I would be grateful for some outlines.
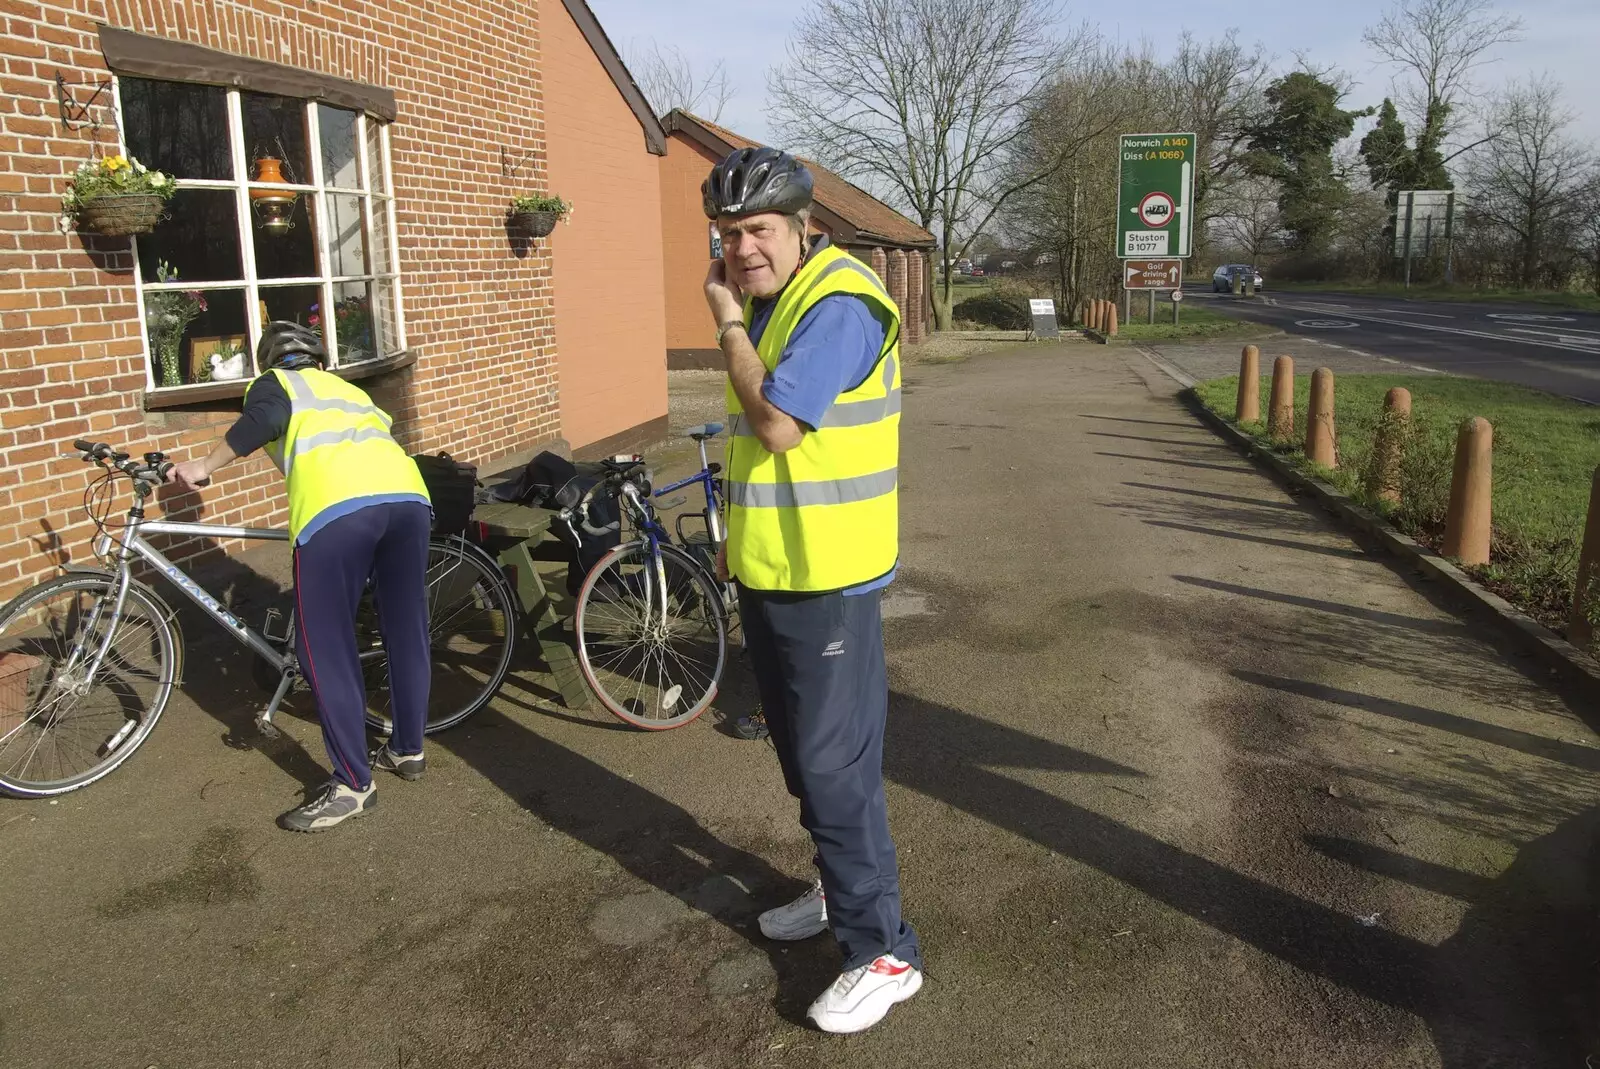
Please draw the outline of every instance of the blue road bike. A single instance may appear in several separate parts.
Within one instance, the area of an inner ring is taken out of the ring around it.
[[[612,549],[589,570],[578,593],[574,622],[580,666],[587,684],[605,708],[624,722],[646,730],[666,730],[692,722],[714,701],[727,658],[728,636],[737,623],[737,602],[733,586],[715,578],[715,558],[724,541],[721,465],[707,460],[705,442],[722,434],[724,426],[711,422],[685,432],[698,444],[700,471],[656,491],[642,456],[615,457],[601,462],[603,477],[559,517],[577,538],[579,528],[597,536],[609,531],[592,520],[590,508],[601,494],[614,499],[636,537]],[[686,498],[661,499],[697,484],[704,494],[705,509],[676,516],[676,542],[657,512],[683,504]]]

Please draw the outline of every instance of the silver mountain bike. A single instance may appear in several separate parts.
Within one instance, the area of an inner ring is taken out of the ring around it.
[[[176,615],[158,593],[133,573],[140,563],[167,579],[203,612],[259,658],[260,678],[273,695],[255,723],[274,736],[273,714],[301,678],[294,646],[293,617],[270,608],[261,629],[250,627],[148,542],[151,535],[288,541],[286,530],[147,520],[143,505],[174,465],[162,452],[145,453],[139,461],[104,444],[79,441],[73,447],[101,472],[85,494],[85,506],[98,531],[92,545],[99,567],[67,566],[65,574],[28,589],[0,609],[0,792],[22,797],[55,796],[93,783],[124,763],[150,735],[182,678],[184,643]],[[457,725],[487,704],[509,672],[519,617],[515,592],[494,560],[465,538],[436,536],[429,542],[428,577],[432,670],[427,733]],[[386,663],[370,589],[358,617],[358,649],[367,681],[369,726],[386,735],[390,729]],[[134,499],[121,526],[108,522],[115,481],[130,480]]]

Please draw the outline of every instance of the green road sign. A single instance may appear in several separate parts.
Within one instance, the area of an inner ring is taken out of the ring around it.
[[[1119,193],[1117,217],[1117,257],[1130,259],[1163,258],[1187,258],[1190,254],[1192,193],[1196,135],[1188,133],[1121,134],[1119,141]]]

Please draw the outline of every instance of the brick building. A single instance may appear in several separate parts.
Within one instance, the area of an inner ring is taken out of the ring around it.
[[[6,3],[0,42],[0,355],[0,598],[87,552],[83,466],[62,451],[80,436],[185,457],[207,449],[236,414],[262,321],[289,318],[323,329],[341,374],[363,385],[396,417],[396,435],[413,451],[441,449],[488,467],[548,443],[594,452],[657,437],[666,421],[663,267],[656,242],[629,242],[616,220],[656,234],[664,133],[583,0],[374,0],[40,0]],[[177,178],[180,188],[154,232],[138,238],[97,236],[62,225],[60,199],[78,164],[122,151]],[[169,517],[271,526],[286,519],[279,474],[259,455],[232,467],[202,496],[162,493]],[[576,204],[574,213],[548,237],[529,237],[505,217],[511,195],[553,192]],[[178,560],[219,548],[192,544],[167,547]]]
[[[722,367],[722,358],[714,343],[714,327],[707,316],[702,288],[710,253],[710,231],[702,208],[701,185],[712,166],[736,148],[756,146],[755,142],[684,111],[674,110],[663,119],[668,149],[659,162],[666,301],[666,343],[669,368]],[[903,342],[913,344],[925,337],[931,318],[932,261],[936,239],[928,231],[834,173],[808,160],[815,182],[815,201],[810,226],[873,267],[903,311]]]

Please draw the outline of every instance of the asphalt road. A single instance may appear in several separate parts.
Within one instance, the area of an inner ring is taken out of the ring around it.
[[[1536,305],[1438,302],[1337,294],[1265,293],[1252,299],[1189,291],[1184,295],[1210,309],[1409,365],[1515,383],[1600,404],[1600,314]]]

